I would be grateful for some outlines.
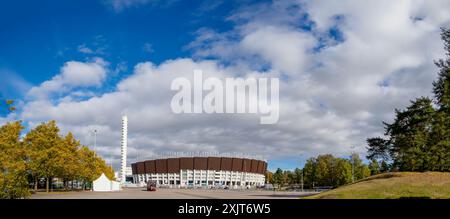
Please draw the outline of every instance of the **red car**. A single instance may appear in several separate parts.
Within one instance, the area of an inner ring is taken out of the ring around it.
[[[148,181],[147,184],[147,191],[156,191],[156,182],[152,181]]]

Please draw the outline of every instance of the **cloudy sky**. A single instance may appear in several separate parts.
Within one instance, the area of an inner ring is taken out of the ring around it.
[[[43,1],[35,2],[19,0],[2,4],[0,8],[0,98],[15,98],[18,109],[15,113],[0,112],[0,123],[20,119],[29,128],[48,120],[56,119],[64,134],[71,130],[86,146],[94,147],[93,130],[98,130],[96,151],[117,168],[119,164],[121,115],[129,115],[129,160],[146,159],[162,153],[181,152],[239,153],[262,157],[269,161],[269,169],[295,167],[311,156],[328,152],[345,158],[353,150],[365,156],[365,138],[383,134],[382,121],[392,121],[394,108],[403,108],[414,97],[431,95],[431,84],[438,72],[432,61],[444,57],[443,45],[439,37],[440,27],[450,27],[450,1],[446,0],[377,0],[255,1],[109,0],[87,1]],[[280,77],[280,121],[271,125],[260,125],[258,116],[253,114],[172,114],[170,102],[174,92],[170,90],[170,83],[176,77],[192,78],[194,69],[202,69],[205,76],[224,77]]]

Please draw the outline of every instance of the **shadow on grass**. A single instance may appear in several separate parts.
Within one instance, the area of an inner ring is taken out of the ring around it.
[[[354,183],[361,182],[377,179],[386,179],[396,177],[401,177],[401,174],[395,173],[396,172],[392,173],[388,173],[380,174],[373,176],[372,176],[359,180],[356,182]]]
[[[398,199],[431,199],[431,197],[423,196],[413,197],[415,196],[404,196],[406,197],[401,197]]]
[[[249,196],[261,197],[265,197],[282,198],[297,198],[306,197],[318,194],[319,193],[307,193],[303,194],[274,194],[270,195],[266,194],[256,195],[251,195]]]

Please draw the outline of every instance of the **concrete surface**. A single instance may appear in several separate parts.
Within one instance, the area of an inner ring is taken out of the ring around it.
[[[159,188],[157,191],[151,192],[146,191],[142,188],[127,188],[121,191],[111,192],[94,192],[90,191],[76,192],[57,192],[51,193],[39,192],[31,196],[31,199],[296,199],[300,197],[315,194],[310,192],[293,192],[250,190],[217,190],[195,189],[165,189]]]

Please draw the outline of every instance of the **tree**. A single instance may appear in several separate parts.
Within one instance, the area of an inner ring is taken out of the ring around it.
[[[390,171],[390,167],[388,163],[387,162],[383,160],[381,163],[380,172],[383,173],[388,172]]]
[[[108,166],[104,160],[99,157],[92,151],[87,147],[83,146],[78,152],[78,156],[80,157],[80,177],[83,181],[83,188],[86,188],[87,184],[89,184],[96,179],[103,173],[111,180],[115,179],[114,175],[114,171],[111,166]]]
[[[273,173],[269,171],[266,171],[265,175],[266,183],[271,184],[275,183],[274,182],[273,177]]]
[[[370,169],[370,175],[375,175],[380,173],[380,166],[377,160],[376,159],[372,159],[369,164],[368,168]]]
[[[15,122],[11,123],[8,123],[0,128],[0,199],[20,198],[29,196],[27,177],[27,167],[25,161],[26,155],[26,151],[20,139],[20,134],[24,127],[22,126],[20,122]]]
[[[447,29],[442,29],[441,37],[444,42],[447,58],[436,61],[435,64],[439,68],[438,77],[433,83],[434,105],[433,100],[427,97],[421,97],[416,99],[404,110],[395,109],[395,119],[393,123],[384,123],[386,139],[380,137],[368,139],[368,159],[380,159],[393,161],[389,169],[404,171],[450,171],[450,68],[450,31]]]
[[[351,182],[352,178],[351,165],[348,160],[340,158],[336,158],[333,162],[334,162],[334,167],[332,173],[332,186],[335,187],[341,186]]]
[[[59,166],[58,175],[63,178],[65,190],[69,189],[68,188],[68,182],[76,179],[80,177],[80,173],[81,161],[78,152],[80,148],[80,142],[74,138],[73,133],[69,132],[62,141],[61,147],[58,151],[59,155],[59,160],[60,164]]]
[[[295,175],[292,171],[286,170],[288,171],[284,171],[283,176],[284,176],[283,179],[283,184],[289,184],[287,185],[295,184],[295,177],[296,179]]]
[[[24,141],[28,149],[29,155],[29,164],[32,175],[35,180],[35,189],[37,189],[37,183],[39,178],[44,177],[46,180],[46,191],[49,192],[52,177],[56,176],[58,172],[59,168],[63,161],[60,157],[59,149],[61,148],[62,141],[59,135],[59,129],[56,125],[56,121],[51,121],[47,123],[42,123],[28,133],[25,137]]]
[[[449,113],[450,107],[450,30],[443,28],[441,34],[441,38],[444,43],[445,52],[446,50],[447,59],[441,59],[435,62],[436,65],[439,69],[438,75],[438,79],[433,82],[433,92],[436,98],[436,102],[443,111]]]
[[[394,161],[394,166],[398,167],[400,170],[419,171],[424,171],[429,169],[429,164],[430,156],[434,156],[429,153],[430,146],[428,140],[430,135],[435,111],[432,105],[432,100],[425,97],[421,97],[410,103],[412,104],[403,111],[397,110],[395,122],[391,124],[387,124],[386,133],[390,136],[390,140],[395,147],[390,150]]]
[[[354,153],[351,155],[350,162],[352,166],[353,164],[354,176],[354,180],[356,181],[367,177],[370,176],[370,171],[367,165],[363,164],[362,160],[360,159],[358,154]]]
[[[302,179],[302,172],[303,170],[299,168],[296,168],[294,171],[294,176],[295,178],[294,183],[299,184],[301,183]]]
[[[450,29],[442,29],[441,37],[443,41],[447,57],[445,60],[441,59],[435,62],[436,65],[439,69],[437,80],[433,82],[433,90],[436,101],[435,102],[438,107],[435,118],[435,121],[432,128],[432,133],[430,141],[431,146],[430,151],[434,156],[431,158],[430,163],[434,166],[430,166],[431,170],[444,171],[450,171],[450,95]]]
[[[369,154],[365,157],[370,160],[375,159],[380,159],[385,160],[389,158],[390,147],[389,146],[389,141],[384,139],[380,137],[374,137],[376,138],[371,138],[367,139],[368,149],[367,147],[368,153]]]
[[[37,190],[39,179],[46,178],[46,191],[49,192],[52,187],[51,183],[55,177],[63,180],[65,189],[68,189],[68,185],[69,181],[83,181],[84,185],[89,184],[103,173],[111,180],[114,180],[114,171],[111,166],[107,165],[105,161],[85,146],[81,146],[80,142],[69,132],[65,137],[59,136],[59,129],[54,120],[46,123],[42,123],[27,133],[25,137],[21,140],[21,132],[24,128],[20,122],[8,123],[0,128],[0,198],[21,198],[29,196],[28,186],[30,182],[34,182],[34,189]]]
[[[114,171],[112,167],[106,164],[106,163],[101,157],[97,156],[96,157],[96,161],[98,165],[97,176],[96,178],[100,177],[100,176],[103,172],[107,178],[111,180],[115,180]]]
[[[325,154],[327,155],[319,155],[316,159],[316,165],[315,176],[317,183],[317,185],[324,186],[333,186],[333,171],[332,173],[334,157],[330,154]]]
[[[274,183],[278,185],[278,186],[280,189],[283,185],[284,176],[282,168],[281,170],[279,167],[273,175],[273,179]]]
[[[317,163],[315,159],[316,158],[309,158],[306,162],[303,169],[304,173],[303,171],[304,182],[305,186],[313,189],[316,181],[316,175]]]

